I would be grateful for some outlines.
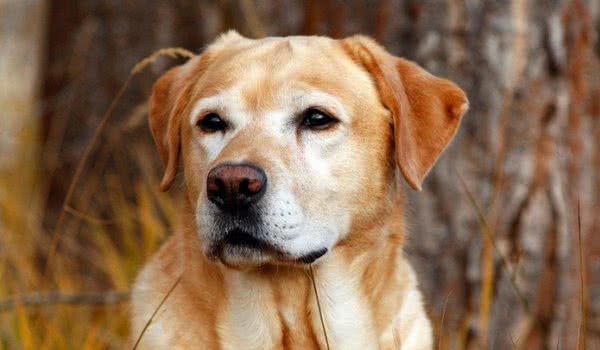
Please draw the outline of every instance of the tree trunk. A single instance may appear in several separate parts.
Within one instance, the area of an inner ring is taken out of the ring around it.
[[[39,96],[41,81],[40,76],[43,60],[42,52],[45,36],[46,2],[42,0],[6,0],[0,2],[0,108],[1,112],[0,143],[0,232],[21,233],[37,230],[40,222],[37,192],[37,179],[39,171]],[[3,243],[0,238],[0,248]]]

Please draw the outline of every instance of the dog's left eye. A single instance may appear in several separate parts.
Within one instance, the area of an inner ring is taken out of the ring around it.
[[[338,120],[322,111],[315,108],[311,108],[302,113],[302,118],[301,125],[306,128],[317,130],[321,130],[326,129],[334,125]]]

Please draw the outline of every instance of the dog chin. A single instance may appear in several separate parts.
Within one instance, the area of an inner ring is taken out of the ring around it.
[[[263,267],[272,266],[285,266],[306,267],[311,264],[315,263],[328,252],[327,248],[318,249],[299,256],[295,256],[275,251],[264,251],[258,248],[241,246],[224,245],[220,247],[218,252],[213,250],[206,255],[212,260],[221,263],[227,267],[238,270],[250,270]]]
[[[229,268],[237,270],[249,270],[258,268],[267,265],[273,264],[273,258],[266,254],[260,251],[258,251],[252,248],[240,247],[225,247],[215,259]]]
[[[207,243],[204,247],[207,257],[215,262],[219,262],[228,267],[236,269],[249,269],[257,267],[272,265],[279,265],[306,266],[313,263],[327,253],[328,249],[324,247],[315,247],[305,252],[293,253],[283,247],[279,244],[268,239],[266,234],[261,232],[239,227],[235,227],[224,232],[213,232],[215,238],[208,238]]]

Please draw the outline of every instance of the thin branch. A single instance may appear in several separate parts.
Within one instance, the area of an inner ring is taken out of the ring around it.
[[[501,266],[505,269],[508,276],[513,276],[513,273],[507,258],[499,249],[494,238],[491,233],[491,229],[480,206],[479,205],[469,189],[464,179],[458,170],[456,170],[465,192],[469,201],[475,210],[481,227],[484,234],[491,243],[493,249],[497,256],[499,256],[502,263]],[[509,278],[511,285],[524,309],[528,315],[530,312],[529,304],[524,295],[518,287],[514,278],[510,277]]]
[[[315,281],[314,274],[312,267],[312,263],[309,267],[310,277],[315,294],[318,310],[323,331],[327,350],[330,350],[330,346],[329,343],[326,329],[320,301]]]
[[[580,333],[581,341],[580,345],[578,349],[586,350],[587,346],[587,334],[586,299],[586,293],[585,270],[581,233],[581,215],[580,200],[578,197],[577,202],[577,221],[578,237],[579,253],[580,275],[580,292],[581,322],[579,331]]]
[[[151,324],[158,312],[171,294],[175,289],[182,279],[182,278],[181,274],[176,281],[173,284],[169,290],[156,308],[144,326],[135,343],[132,349],[132,350],[136,350],[144,335],[146,331]]]
[[[133,77],[140,72],[147,66],[159,57],[164,56],[175,57],[179,56],[189,58],[194,56],[193,52],[180,48],[165,48],[156,51],[140,61],[132,68],[129,74],[102,117],[83,153],[82,157],[78,163],[74,174],[63,202],[63,205],[53,231],[44,269],[43,276],[47,276],[60,241],[60,233],[72,198],[87,161],[105,126],[113,110],[124,93]]]
[[[120,303],[128,300],[130,293],[129,291],[106,291],[104,292],[95,292],[68,294],[57,292],[44,292],[13,296],[0,301],[0,312],[10,311],[18,305],[27,306],[48,306],[60,304],[77,305],[103,305]]]
[[[444,302],[443,307],[439,330],[438,349],[438,350],[442,350],[443,348],[444,328],[443,329],[445,317],[448,302],[451,292],[451,290],[447,295]]]
[[[92,223],[90,224],[101,225],[109,225],[114,223],[114,220],[111,220],[99,218],[93,216],[76,209],[69,205],[65,205],[64,211],[80,219]]]

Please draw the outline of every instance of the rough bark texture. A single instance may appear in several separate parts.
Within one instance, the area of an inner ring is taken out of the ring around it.
[[[44,91],[46,102],[44,163],[52,179],[48,204],[54,209],[63,197],[72,170],[102,113],[135,62],[160,47],[179,46],[198,51],[224,29],[235,28],[247,36],[305,34],[321,34],[339,37],[359,32],[374,36],[394,53],[414,60],[434,73],[457,81],[467,92],[472,105],[455,140],[429,176],[421,193],[410,193],[407,217],[411,220],[409,253],[418,273],[435,323],[442,348],[556,348],[573,349],[586,338],[589,348],[600,346],[600,241],[596,237],[600,231],[600,2],[591,0],[529,2],[524,0],[500,1],[431,1],[396,0],[362,1],[172,1],[168,2],[91,0],[80,1],[52,0]],[[104,140],[91,164],[98,164],[103,158],[103,146],[119,151],[105,165],[109,174],[111,162],[138,162],[135,155],[154,152],[144,121],[144,104],[153,80],[171,64],[165,60],[153,65],[151,71],[137,79],[125,95],[107,127],[119,136]],[[579,249],[583,249],[585,293],[581,292]],[[578,202],[581,206],[581,245],[578,240]],[[122,178],[137,174],[134,166]],[[582,321],[582,304],[586,311],[585,328]],[[154,157],[154,166],[158,175],[158,157]]]

